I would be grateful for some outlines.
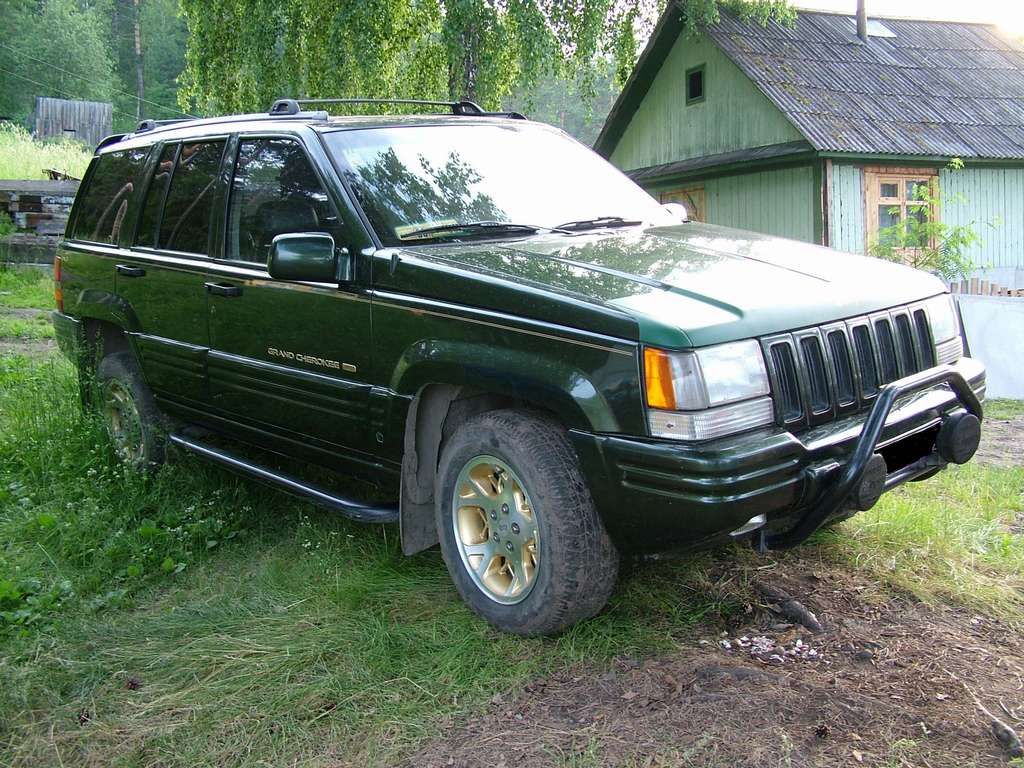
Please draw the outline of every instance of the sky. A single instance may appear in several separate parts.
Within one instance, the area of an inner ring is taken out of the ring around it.
[[[1012,33],[1024,34],[1024,0],[867,0],[867,9],[869,17],[874,13],[880,16],[887,16],[965,21],[982,21],[997,24]],[[791,4],[800,9],[811,9],[837,11],[851,14],[856,10],[857,0],[793,0]]]

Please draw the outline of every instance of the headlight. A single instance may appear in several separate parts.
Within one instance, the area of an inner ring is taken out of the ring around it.
[[[774,416],[767,373],[759,344],[754,339],[686,352],[669,352],[653,348],[644,348],[645,385],[651,433],[656,436],[695,440],[709,439],[773,423]]]
[[[952,296],[946,294],[929,300],[926,304],[932,334],[936,349],[936,360],[938,364],[954,363],[963,355],[963,348],[958,317]]]

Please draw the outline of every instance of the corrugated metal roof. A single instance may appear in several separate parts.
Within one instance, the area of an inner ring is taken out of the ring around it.
[[[801,11],[793,28],[771,23],[765,27],[755,22],[745,23],[723,11],[721,23],[708,28],[707,33],[819,151],[886,154],[1024,159],[1024,47],[990,25],[901,19],[879,19],[893,37],[870,37],[866,45],[857,38],[855,19],[849,15]]]

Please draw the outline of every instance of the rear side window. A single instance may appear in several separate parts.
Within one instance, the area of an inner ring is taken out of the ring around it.
[[[172,173],[179,144],[170,144],[163,148],[145,197],[134,244],[149,247],[156,247],[158,229],[160,222],[160,215],[167,189]]]
[[[107,244],[117,244],[124,224],[139,173],[145,161],[148,148],[104,153],[98,157],[85,189],[80,191],[76,209],[73,237],[76,239]]]
[[[216,185],[224,144],[223,140],[202,142],[182,143],[174,167],[159,229],[158,248],[204,255],[207,251]]]
[[[273,238],[283,233],[326,232],[338,237],[338,218],[310,162],[299,144],[288,139],[264,138],[243,140],[240,144],[229,204],[227,258],[249,262],[266,263]]]

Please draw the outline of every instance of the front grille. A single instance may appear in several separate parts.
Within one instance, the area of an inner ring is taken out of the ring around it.
[[[844,414],[866,409],[877,395],[882,385],[935,365],[935,353],[927,314],[922,307],[901,307],[892,310],[786,334],[774,335],[761,340],[768,363],[778,422],[791,430],[824,423]]]

